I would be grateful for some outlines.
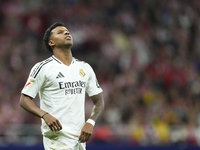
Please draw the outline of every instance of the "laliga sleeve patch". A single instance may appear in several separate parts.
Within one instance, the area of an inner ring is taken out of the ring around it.
[[[24,90],[29,84],[30,86],[31,82],[28,82],[24,87]]]
[[[32,82],[36,81],[32,78],[28,79]]]

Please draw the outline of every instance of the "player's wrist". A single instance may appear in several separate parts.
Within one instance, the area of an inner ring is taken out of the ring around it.
[[[50,113],[47,112],[45,113],[40,117],[42,118],[46,115]]]
[[[85,122],[88,123],[89,123],[94,126],[95,125],[95,121],[91,119],[89,119]]]

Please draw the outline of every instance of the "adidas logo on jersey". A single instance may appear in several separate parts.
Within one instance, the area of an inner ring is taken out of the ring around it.
[[[60,71],[56,78],[60,78],[64,77],[64,76]]]

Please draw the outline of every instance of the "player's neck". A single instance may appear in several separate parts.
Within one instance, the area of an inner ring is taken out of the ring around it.
[[[58,59],[64,64],[68,66],[70,65],[73,59],[72,55],[71,50],[67,50],[69,51],[57,51],[55,52],[54,50],[54,56]]]

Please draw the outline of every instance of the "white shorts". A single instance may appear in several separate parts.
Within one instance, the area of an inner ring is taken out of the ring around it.
[[[47,150],[86,150],[86,144],[84,143],[79,143],[78,140],[68,135],[58,131],[59,132],[54,132],[53,135],[51,131],[51,135],[44,135],[43,138],[44,149]]]

